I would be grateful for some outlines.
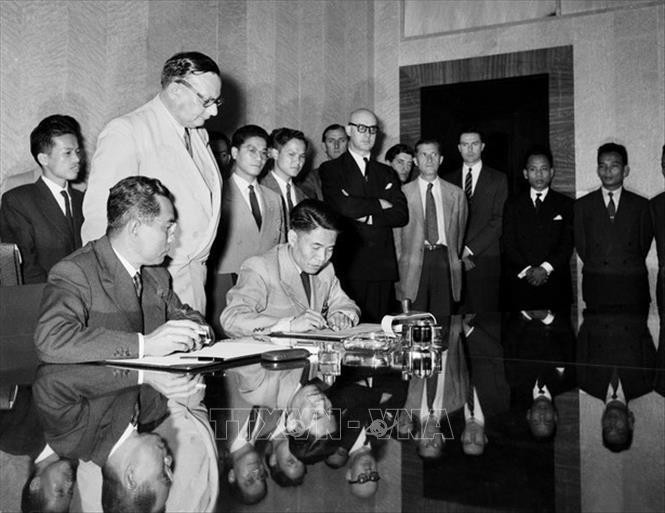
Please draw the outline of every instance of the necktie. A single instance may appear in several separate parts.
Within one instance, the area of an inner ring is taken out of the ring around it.
[[[309,275],[305,272],[303,270],[300,274],[301,279],[305,292],[308,302],[308,306],[311,302],[311,288]]]
[[[471,200],[472,194],[473,194],[472,187],[472,168],[468,168],[468,171],[465,180],[464,188],[467,199],[467,200]]]
[[[611,380],[611,384],[613,392],[612,395],[612,399],[617,399],[617,394],[619,383],[619,378],[617,369],[616,366],[613,370]]]
[[[186,127],[184,133],[184,141],[186,149],[190,156],[191,157],[193,157],[193,154],[191,144],[191,138],[189,128]]]
[[[364,175],[365,181],[368,181],[368,169],[369,159],[366,157],[363,158],[365,165]]]
[[[65,216],[67,221],[70,226],[73,234],[74,232],[74,222],[70,203],[70,199],[69,195],[66,190],[61,190],[60,193],[63,196],[65,205]]]
[[[253,216],[259,230],[261,229],[262,221],[261,214],[256,195],[253,185],[249,185],[249,196],[252,215]]]
[[[607,211],[611,222],[612,221],[613,222],[615,217],[616,211],[616,206],[613,199],[613,192],[608,192],[609,200],[607,207]]]
[[[439,238],[436,206],[432,192],[433,184],[429,183],[427,186],[426,195],[425,221],[426,227],[426,238],[429,243],[433,245],[437,244]]]
[[[140,272],[136,272],[133,277],[133,282],[135,290],[137,297],[140,301],[141,298],[142,292],[142,280]]]
[[[294,206],[292,199],[291,192],[291,184],[287,182],[286,187],[286,191],[287,209],[288,209],[287,216],[291,212]]]
[[[535,205],[536,211],[538,211],[542,205],[542,201],[541,199],[542,193],[536,193]]]

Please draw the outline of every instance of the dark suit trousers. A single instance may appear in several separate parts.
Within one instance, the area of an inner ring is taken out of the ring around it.
[[[365,281],[345,279],[341,282],[343,290],[356,302],[361,311],[360,322],[380,323],[384,315],[391,313],[391,308],[394,304],[394,283],[391,281]]]
[[[438,322],[442,322],[447,317],[451,314],[451,310],[452,300],[451,296],[450,273],[448,254],[447,247],[442,246],[432,250],[424,249],[422,270],[417,294],[413,304],[413,310],[430,312],[435,316]]]
[[[464,283],[462,297],[462,313],[478,313],[495,312],[499,311],[499,294],[501,271],[500,256],[483,256],[473,259],[476,267],[469,271],[464,271]]]

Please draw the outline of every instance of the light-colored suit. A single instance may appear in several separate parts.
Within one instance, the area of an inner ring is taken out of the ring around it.
[[[223,213],[214,252],[219,257],[216,270],[218,274],[238,273],[242,264],[247,258],[262,254],[274,246],[285,241],[281,203],[281,197],[266,187],[259,184],[260,198],[262,209],[262,221],[260,231],[256,224],[250,209],[235,181],[231,178],[228,182],[223,196],[222,209]]]
[[[132,112],[111,121],[100,134],[91,165],[91,170],[83,206],[85,220],[81,232],[83,243],[101,237],[106,231],[106,204],[110,188],[126,176],[140,175],[159,179],[173,194],[178,217],[178,228],[176,240],[170,255],[169,271],[172,276],[174,290],[183,301],[199,311],[205,311],[205,299],[206,262],[217,231],[221,208],[221,176],[208,143],[208,136],[204,128],[190,130],[193,159],[188,153],[183,140],[184,128],[179,126],[158,96]]]
[[[402,190],[407,200],[409,216],[409,221],[406,226],[394,229],[394,234],[400,279],[396,286],[396,294],[398,300],[406,299],[415,300],[418,290],[422,268],[425,242],[425,210],[420,193],[418,179],[403,185]],[[437,182],[440,188],[442,201],[450,272],[451,293],[454,300],[459,301],[461,297],[462,281],[462,264],[460,258],[463,248],[463,242],[468,212],[466,199],[463,190],[439,178]]]
[[[220,322],[226,334],[232,337],[248,336],[254,333],[267,331],[281,319],[299,315],[307,308],[308,300],[297,268],[290,253],[289,244],[281,244],[263,255],[251,258],[244,262],[240,270],[237,284],[227,294],[227,306],[221,314]],[[337,312],[342,312],[357,322],[359,315],[359,308],[343,291],[335,274],[333,266],[330,262],[317,275],[310,275],[312,302],[309,308],[322,314],[326,318]]]

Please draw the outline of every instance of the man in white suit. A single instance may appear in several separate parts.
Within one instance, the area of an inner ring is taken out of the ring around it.
[[[395,229],[395,241],[400,281],[396,285],[397,300],[410,299],[415,310],[430,311],[439,321],[452,313],[453,302],[460,301],[462,282],[462,265],[460,260],[467,217],[467,202],[462,189],[438,177],[438,169],[443,160],[437,140],[420,140],[416,145],[416,161],[419,171],[419,178],[404,185],[402,189],[407,200],[410,221],[405,227]]]
[[[201,312],[205,311],[205,297],[206,263],[219,223],[221,207],[221,176],[208,142],[208,135],[202,127],[206,120],[217,113],[222,101],[220,71],[215,62],[205,55],[197,52],[178,53],[166,61],[162,71],[160,93],[148,103],[129,113],[111,121],[100,134],[92,163],[83,209],[85,220],[81,230],[83,244],[104,235],[106,227],[106,201],[110,187],[126,176],[139,175],[157,178],[173,192],[178,218],[178,232],[168,267],[173,280],[174,291],[183,301]]]

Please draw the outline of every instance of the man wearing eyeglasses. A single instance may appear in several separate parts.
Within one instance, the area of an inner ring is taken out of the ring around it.
[[[183,301],[199,311],[205,311],[205,295],[206,263],[219,223],[221,207],[221,176],[208,142],[208,136],[203,126],[206,120],[217,114],[222,102],[220,71],[216,63],[206,55],[196,52],[186,52],[174,55],[166,61],[161,74],[161,90],[156,97],[132,112],[111,121],[100,134],[92,163],[83,209],[85,220],[81,230],[83,243],[102,237],[106,228],[106,201],[109,190],[115,183],[128,176],[139,175],[156,178],[176,194],[175,205],[178,216],[178,231],[168,265],[175,291]]]
[[[391,310],[391,299],[394,295],[393,284],[398,278],[392,228],[403,226],[408,222],[407,204],[397,177],[390,167],[371,159],[371,151],[375,143],[379,127],[374,113],[366,109],[358,109],[352,113],[346,131],[349,138],[347,151],[337,158],[322,164],[320,170],[324,200],[346,219],[348,227],[338,240],[333,260],[343,288],[360,307],[362,314],[361,320],[367,322],[380,322],[381,318]]]

